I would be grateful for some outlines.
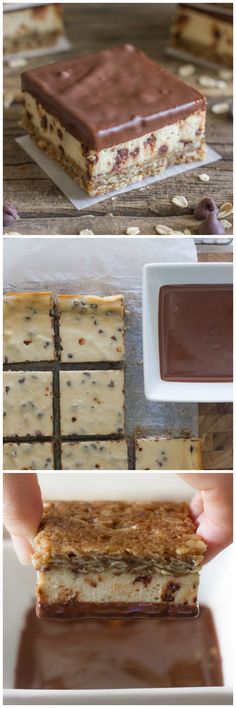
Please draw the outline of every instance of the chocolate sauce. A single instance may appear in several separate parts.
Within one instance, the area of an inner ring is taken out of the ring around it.
[[[15,675],[15,689],[90,689],[176,687],[223,686],[223,682],[220,653],[211,611],[206,607],[202,607],[198,619],[188,619],[136,621],[131,620],[89,621],[85,623],[57,622],[50,620],[38,621],[34,606],[27,613],[18,651]]]
[[[233,375],[233,289],[231,285],[210,285],[198,284],[196,285],[170,285],[160,288],[159,303],[159,342],[161,378],[166,381],[221,382],[232,381]]]
[[[55,602],[50,604],[43,602],[37,601],[36,612],[39,619],[54,619],[63,621],[68,619],[75,620],[108,619],[117,619],[134,618],[144,619],[149,618],[166,617],[173,618],[179,616],[197,617],[199,613],[199,608],[196,597],[196,603],[192,605],[184,604],[175,604],[173,595],[173,602],[169,601],[163,602],[131,602],[127,603],[117,602],[113,603],[77,602],[59,603]]]
[[[134,139],[183,119],[195,112],[205,110],[205,99],[203,95],[164,68],[158,65],[141,51],[130,44],[88,55],[76,57],[34,69],[27,70],[22,75],[22,90],[30,93],[50,113],[56,116],[73,136],[90,148],[98,150],[116,145]]]

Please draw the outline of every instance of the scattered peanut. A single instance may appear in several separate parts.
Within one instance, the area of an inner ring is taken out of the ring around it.
[[[196,71],[196,67],[192,64],[185,64],[180,67],[179,66],[178,72],[181,77],[186,78],[187,78],[193,75]]]
[[[172,228],[160,224],[155,226],[155,231],[156,229],[157,234],[162,235],[169,235],[173,234],[173,232]]]
[[[210,179],[209,175],[205,173],[201,173],[203,174],[198,175],[199,180],[203,182],[208,182]]]
[[[212,105],[211,109],[212,113],[219,115],[221,115],[226,114],[230,112],[230,107],[229,103],[225,102],[220,102],[222,103],[217,103]]]
[[[26,66],[27,62],[25,58],[21,57],[17,57],[19,58],[16,58],[9,60],[7,64],[9,68],[14,69],[20,68]]]
[[[137,227],[132,227],[132,226],[127,228],[126,233],[128,235],[132,235],[130,236],[135,235],[133,236],[140,234],[140,229]]]
[[[185,208],[188,207],[188,202],[186,198],[184,196],[180,195],[177,195],[173,197],[171,201],[172,201],[173,204],[181,208]]]
[[[233,213],[233,206],[230,202],[226,202],[221,206],[219,210],[218,217],[219,219],[223,219],[226,217],[227,217]]]
[[[198,78],[198,82],[201,86],[205,88],[220,89],[224,90],[227,86],[226,82],[222,80],[216,79],[209,76],[203,75]]]
[[[218,74],[220,79],[222,79],[226,81],[228,81],[232,80],[233,76],[233,74],[232,70],[228,69],[221,69]]]
[[[232,227],[232,226],[231,222],[226,219],[222,219],[221,222],[224,227],[226,230]]]

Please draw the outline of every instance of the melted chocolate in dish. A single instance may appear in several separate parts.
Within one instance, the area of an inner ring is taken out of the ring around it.
[[[232,381],[233,375],[233,289],[231,285],[213,285],[198,284],[196,285],[168,285],[160,288],[159,301],[159,342],[161,378],[166,381],[219,382]]]
[[[51,620],[38,621],[34,606],[27,613],[18,651],[15,675],[15,688],[26,689],[89,689],[222,686],[223,682],[220,653],[211,611],[206,607],[202,607],[198,618],[194,619],[126,620],[95,621],[81,622],[59,622]]]

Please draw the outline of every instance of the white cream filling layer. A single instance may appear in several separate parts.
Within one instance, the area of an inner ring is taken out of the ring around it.
[[[137,576],[124,572],[119,575],[115,572],[109,571],[103,573],[81,574],[65,569],[54,569],[44,572],[38,572],[38,590],[43,594],[44,600],[50,603],[61,602],[68,600],[72,601],[102,603],[117,602],[173,602],[177,604],[195,604],[196,600],[199,578],[197,573],[180,576],[166,575],[156,572],[153,576],[143,575]]]
[[[91,178],[101,175],[108,175],[115,166],[114,175],[119,174],[123,169],[127,170],[156,159],[167,161],[169,153],[186,153],[186,145],[188,145],[189,153],[194,152],[201,146],[204,129],[205,115],[203,111],[196,112],[182,120],[136,139],[100,151],[90,150],[89,155],[84,156],[81,142],[68,133],[59,120],[44,109],[28,92],[24,92],[25,109],[31,116],[31,121],[41,138],[52,144],[59,154],[62,147],[65,158],[75,163],[86,175],[88,164]],[[121,159],[120,168],[116,170],[117,159]],[[123,150],[128,150],[128,156],[122,157]],[[195,134],[200,130],[199,135]]]

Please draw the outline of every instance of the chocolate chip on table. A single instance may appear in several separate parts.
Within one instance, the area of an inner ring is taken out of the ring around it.
[[[210,213],[206,219],[200,223],[198,230],[198,234],[201,235],[221,235],[225,234],[225,230],[223,225],[222,222],[217,219],[217,214],[213,212],[214,213]]]
[[[4,202],[3,209],[3,226],[8,226],[12,224],[18,217],[18,213],[16,207],[12,204],[9,202]]]
[[[214,213],[216,216],[218,213],[218,209],[214,201],[211,197],[204,197],[204,198],[200,200],[200,201],[195,208],[194,213],[195,218],[201,220],[205,219],[209,216],[207,215]]]

